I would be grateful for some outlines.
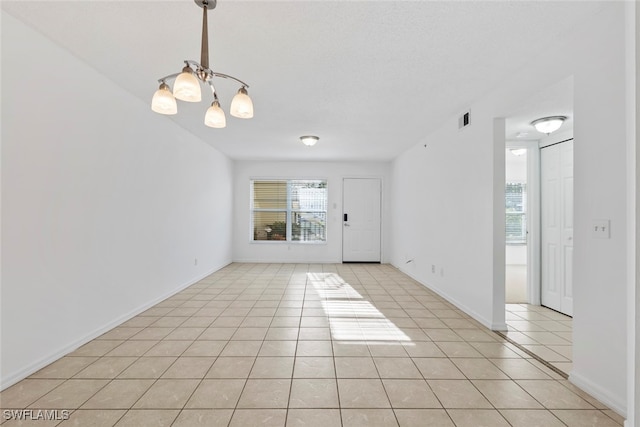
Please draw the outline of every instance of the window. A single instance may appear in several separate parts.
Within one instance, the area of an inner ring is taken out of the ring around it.
[[[318,242],[326,242],[327,192],[327,180],[251,180],[251,191],[252,241]]]
[[[526,244],[526,184],[522,183],[506,183],[506,244]]]

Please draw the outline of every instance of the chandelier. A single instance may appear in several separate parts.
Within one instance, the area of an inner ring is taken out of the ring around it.
[[[210,88],[213,98],[211,105],[206,112],[204,119],[204,125],[215,128],[224,128],[226,124],[225,114],[221,107],[213,81],[214,77],[234,80],[240,84],[240,88],[232,100],[230,108],[230,114],[235,117],[246,119],[253,117],[253,105],[247,91],[249,85],[235,77],[213,71],[209,67],[207,10],[216,8],[217,0],[195,0],[196,4],[203,9],[203,17],[201,47],[201,59],[199,63],[193,60],[184,60],[185,65],[180,73],[171,74],[158,79],[160,86],[153,96],[151,108],[154,112],[167,115],[177,114],[177,104],[176,99],[188,102],[200,102],[202,98],[201,91],[201,84]],[[175,79],[172,92],[167,81]]]

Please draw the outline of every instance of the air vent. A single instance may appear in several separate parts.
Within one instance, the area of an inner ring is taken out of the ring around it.
[[[466,111],[460,116],[458,121],[459,129],[462,129],[470,125],[470,111]]]

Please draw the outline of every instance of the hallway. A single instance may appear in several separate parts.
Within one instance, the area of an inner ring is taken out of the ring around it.
[[[448,426],[452,427],[505,426],[620,426],[622,418],[551,370],[391,266],[375,264],[244,264],[235,262],[92,341],[1,393],[1,409],[55,409],[71,411],[68,420],[21,424],[3,417],[2,426],[26,425],[47,426],[251,426]]]

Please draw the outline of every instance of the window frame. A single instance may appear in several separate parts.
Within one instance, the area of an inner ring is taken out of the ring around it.
[[[328,216],[329,194],[329,183],[327,178],[284,178],[262,177],[251,177],[249,180],[249,239],[250,243],[261,244],[281,244],[326,245],[328,240]],[[325,210],[310,210],[294,209],[292,205],[292,183],[302,181],[316,181],[324,183],[326,190]],[[282,212],[285,214],[286,232],[285,240],[255,240],[254,217],[255,212]],[[309,241],[301,240],[292,240],[293,236],[293,214],[308,213],[324,213],[324,240],[313,240]],[[254,208],[254,182],[286,182],[286,208]]]
[[[505,186],[505,241],[506,245],[513,246],[526,245],[528,236],[527,235],[528,225],[527,227],[528,207],[528,187],[526,183],[522,182],[507,182]],[[521,210],[510,210],[507,206],[509,199],[509,193],[507,190],[509,186],[519,186],[521,190]],[[508,219],[510,216],[515,217],[520,217],[521,229],[522,232],[520,236],[514,236],[510,237],[508,234]]]

